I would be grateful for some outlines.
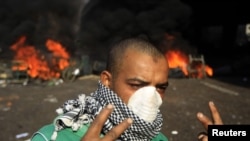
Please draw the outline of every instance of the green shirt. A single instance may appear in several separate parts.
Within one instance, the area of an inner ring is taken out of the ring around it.
[[[85,134],[89,127],[89,125],[85,125],[79,130],[74,132],[71,128],[66,128],[62,130],[60,130],[57,134],[57,136],[56,141],[80,141],[83,135]],[[50,124],[43,127],[32,136],[31,141],[50,141],[50,139],[54,131],[54,125],[52,124]],[[161,133],[157,135],[152,141],[168,141],[167,137]],[[73,135],[72,133],[73,131]]]

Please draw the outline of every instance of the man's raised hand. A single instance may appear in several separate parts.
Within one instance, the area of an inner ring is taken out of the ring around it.
[[[102,137],[100,137],[101,133],[101,131],[105,122],[108,118],[109,116],[112,112],[114,108],[114,106],[110,104],[103,109],[102,110],[96,118],[92,123],[85,135],[82,137],[81,141],[114,141],[129,127],[132,123],[133,122],[131,118],[126,119],[123,121],[118,125],[112,129],[105,135]]]
[[[197,117],[198,119],[203,125],[207,132],[208,128],[208,125],[222,125],[223,123],[220,115],[217,109],[217,108],[211,100],[208,104],[209,106],[209,107],[212,117],[212,119],[209,118],[202,113],[200,112],[197,113]],[[198,140],[203,141],[208,141],[208,138],[207,133],[203,132],[201,132],[198,136]]]

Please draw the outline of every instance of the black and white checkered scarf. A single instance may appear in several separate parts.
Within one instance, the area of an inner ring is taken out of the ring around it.
[[[78,99],[66,101],[57,111],[60,115],[55,121],[55,130],[54,134],[62,129],[67,127],[71,127],[74,132],[83,126],[82,125],[91,123],[103,108],[104,107],[109,104],[114,104],[115,108],[108,120],[105,123],[102,130],[103,134],[107,133],[109,131],[124,120],[129,117],[133,119],[133,124],[122,134],[118,140],[127,141],[150,141],[160,132],[163,122],[162,114],[159,111],[157,117],[152,123],[147,122],[140,118],[131,111],[113,91],[106,87],[99,81],[97,90],[88,96],[83,95],[85,94],[79,95]],[[52,135],[52,140],[56,138],[56,135]]]

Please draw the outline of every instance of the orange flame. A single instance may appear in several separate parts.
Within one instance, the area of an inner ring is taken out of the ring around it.
[[[213,74],[213,69],[207,65],[206,64],[205,69],[206,73],[210,76],[214,75]]]
[[[182,52],[178,50],[171,50],[166,52],[166,59],[167,59],[169,64],[169,68],[180,68],[184,74],[186,76],[190,75],[190,73],[187,68],[188,68],[188,65],[190,65],[189,58],[187,55]],[[199,72],[202,72],[202,65],[200,64],[199,64],[194,66],[198,73],[199,74],[194,74],[196,75],[192,77],[195,77],[200,78],[204,77],[202,73]],[[205,65],[204,69],[206,74],[210,76],[214,75],[213,74],[213,69],[207,65]]]
[[[187,66],[189,60],[187,56],[183,53],[181,51],[175,50],[170,50],[172,51],[168,51],[166,54],[167,59],[169,64],[169,68],[175,68],[179,67],[183,72],[186,75],[188,75]]]
[[[33,78],[39,78],[45,80],[47,80],[53,78],[59,78],[60,76],[60,71],[64,69],[68,66],[69,66],[69,55],[65,50],[63,46],[59,43],[50,39],[47,40],[46,45],[47,48],[52,54],[51,60],[49,60],[38,50],[33,46],[25,44],[26,38],[25,36],[21,36],[21,37],[16,43],[11,46],[11,48],[15,53],[15,55],[14,60],[24,62],[17,67],[13,66],[11,70],[23,70],[21,71],[27,70],[28,75]]]

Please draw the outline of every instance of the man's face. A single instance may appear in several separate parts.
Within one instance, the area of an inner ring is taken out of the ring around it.
[[[158,58],[155,62],[152,57],[144,53],[132,50],[130,50],[126,52],[120,71],[118,73],[116,78],[112,78],[112,80],[109,87],[115,92],[116,92],[121,99],[127,104],[129,99],[133,94],[134,92],[140,88],[147,86],[154,86],[160,94],[163,99],[164,95],[164,94],[168,84],[168,66],[167,62],[165,58]]]

